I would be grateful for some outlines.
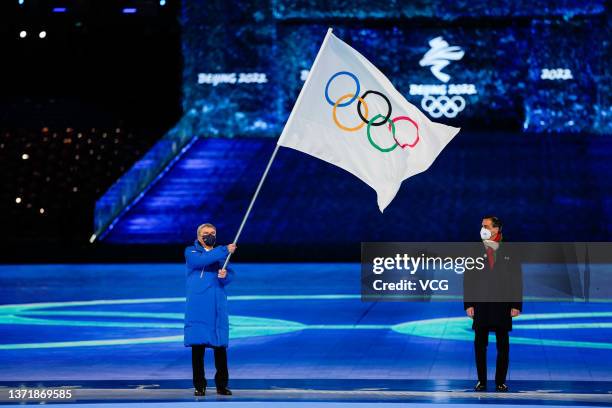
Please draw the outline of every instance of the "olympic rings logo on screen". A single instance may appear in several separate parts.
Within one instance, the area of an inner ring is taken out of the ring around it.
[[[458,95],[450,97],[443,95],[436,97],[427,94],[421,101],[421,107],[426,111],[434,118],[439,118],[443,116],[450,118],[456,117],[459,112],[463,111],[466,105],[465,99]]]
[[[399,145],[403,150],[407,147],[414,148],[420,140],[418,124],[412,119],[407,116],[397,116],[391,119],[392,111],[392,106],[390,101],[387,96],[380,92],[372,90],[366,90],[360,97],[361,88],[360,83],[356,75],[347,71],[339,71],[330,77],[325,88],[325,99],[332,107],[332,118],[336,126],[342,130],[349,132],[357,131],[366,126],[367,135],[369,143],[375,148],[381,152],[385,153],[393,151]],[[346,93],[335,101],[332,100],[329,95],[329,88],[332,81],[340,76],[347,76],[353,80],[356,88],[354,93]],[[411,143],[400,143],[396,137],[395,123],[402,120],[407,121],[413,125],[416,129],[416,139]],[[350,127],[339,122],[337,115],[337,109],[347,107],[357,100],[356,109],[357,114],[360,119],[360,123],[356,126]],[[394,142],[387,147],[383,147],[377,144],[373,139],[371,133],[371,127],[376,127],[386,125],[391,133]],[[369,119],[368,105],[365,98],[370,95],[375,96],[383,99],[386,103],[387,107],[387,111],[386,115],[378,114]]]

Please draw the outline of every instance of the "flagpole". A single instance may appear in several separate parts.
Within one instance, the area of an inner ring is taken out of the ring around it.
[[[245,224],[249,216],[254,204],[278,151],[280,146],[281,145],[277,143],[274,150],[270,158],[249,205],[232,244],[236,244],[239,238]],[[294,113],[299,109],[297,109],[301,101],[305,89],[308,84],[321,54],[321,52],[326,44],[333,29],[329,27],[325,37],[312,65],[307,78],[301,90],[299,95],[281,134],[279,141],[282,139],[289,124],[292,120]],[[223,265],[222,269],[225,269],[231,257],[232,253],[229,253]]]

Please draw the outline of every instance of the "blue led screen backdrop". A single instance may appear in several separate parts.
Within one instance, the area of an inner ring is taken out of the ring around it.
[[[362,53],[383,72],[408,99],[434,119],[451,125],[539,132],[584,132],[606,134],[612,130],[612,112],[610,107],[609,42],[610,33],[603,2],[565,2],[551,7],[544,2],[429,2],[425,5],[409,6],[402,2],[242,1],[188,1],[183,5],[184,107],[199,135],[224,137],[245,136],[277,137],[282,129],[328,27],[333,27],[335,34]]]

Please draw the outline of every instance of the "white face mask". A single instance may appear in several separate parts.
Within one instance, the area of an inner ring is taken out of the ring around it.
[[[492,235],[491,231],[483,227],[482,227],[480,231],[480,235],[482,240],[488,240],[490,239]]]

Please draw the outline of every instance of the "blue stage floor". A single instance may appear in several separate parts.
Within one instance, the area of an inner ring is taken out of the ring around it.
[[[427,392],[467,391],[475,378],[470,323],[459,303],[363,303],[359,298],[359,264],[238,264],[234,265],[238,277],[229,288],[231,336],[229,352],[230,387],[259,390],[316,388],[329,390],[347,389],[341,382],[349,379],[350,389],[363,393],[378,385],[395,392],[419,392],[419,381],[430,381],[422,389]],[[171,380],[180,380],[169,388],[184,389],[189,397],[191,370],[190,350],[182,345],[182,324],[184,305],[184,264],[89,264],[85,265],[0,265],[0,385],[79,384],[89,381],[122,381],[122,388],[133,384],[159,384]],[[612,402],[612,303],[525,303],[523,316],[516,320],[512,338],[509,385],[520,392],[566,393],[596,393]],[[212,355],[207,355],[207,378],[213,378]],[[494,360],[492,342],[489,377],[493,376]],[[528,403],[530,399],[524,398],[518,403]],[[564,402],[553,399],[548,404]]]

